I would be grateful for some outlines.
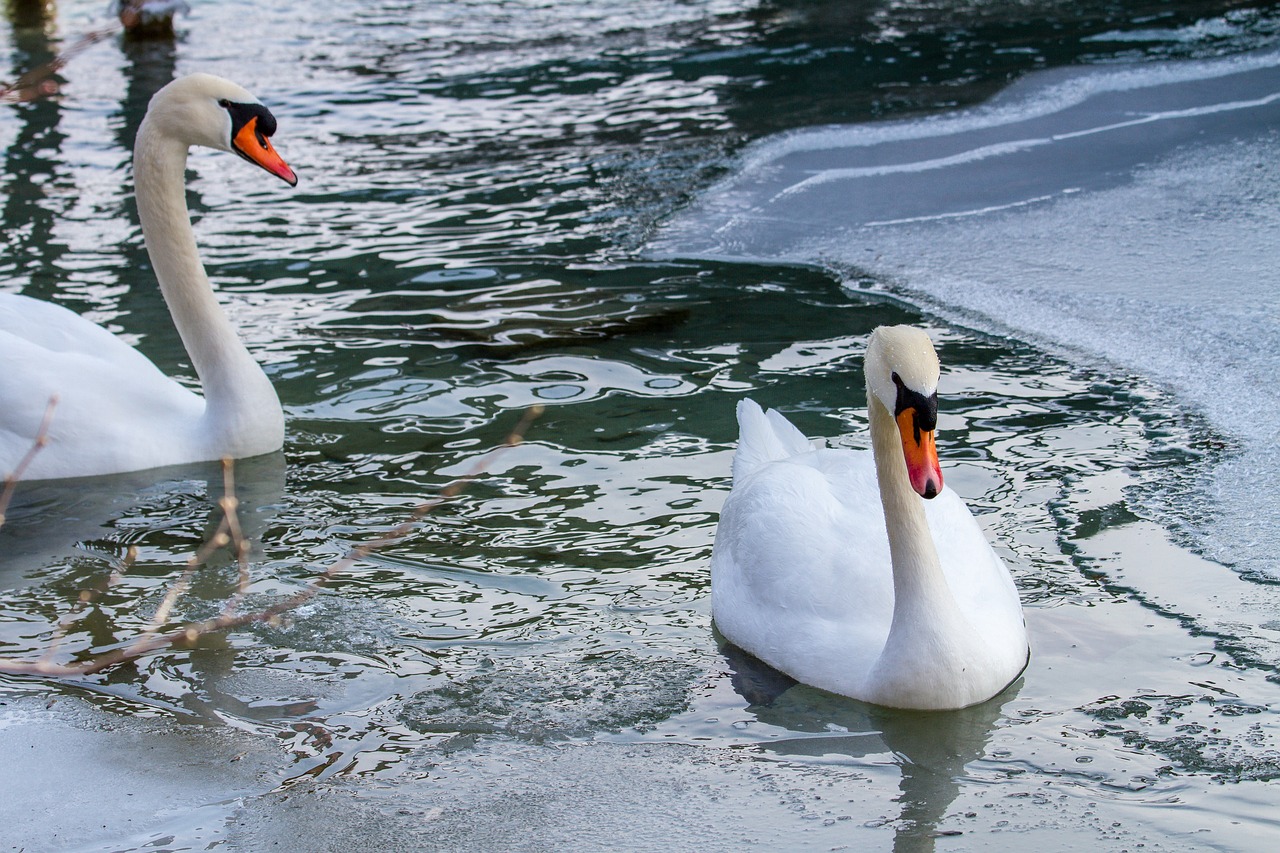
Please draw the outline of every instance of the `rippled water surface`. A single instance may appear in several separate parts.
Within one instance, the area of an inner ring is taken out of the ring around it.
[[[1007,221],[930,243],[922,281],[895,277],[900,253],[860,265],[825,254],[736,261],[648,251],[656,228],[744,169],[738,155],[759,139],[818,124],[905,123],[917,137],[1035,71],[1073,66],[1157,69],[1274,49],[1280,17],[1268,4],[594,2],[195,4],[169,43],[107,39],[62,69],[58,96],[0,107],[0,287],[68,305],[128,338],[172,375],[195,381],[149,271],[133,204],[128,150],[150,94],[177,74],[206,69],[242,82],[278,116],[277,146],[302,178],[294,191],[226,155],[194,154],[188,192],[206,265],[236,325],[275,383],[289,419],[285,453],[235,467],[242,522],[256,541],[246,608],[262,607],[303,585],[353,546],[395,529],[455,479],[478,476],[401,538],[360,561],[288,617],[73,681],[0,676],[3,849],[330,849],[583,849],[1268,850],[1278,831],[1276,585],[1254,547],[1205,532],[1239,529],[1240,500],[1214,501],[1200,485],[1259,449],[1255,432],[1233,433],[1206,401],[1122,352],[1053,345],[1041,326],[976,321],[943,275],[974,246],[999,259]],[[733,406],[744,395],[783,410],[810,436],[865,447],[861,351],[876,324],[924,324],[943,359],[939,442],[949,484],[968,500],[1017,579],[1033,640],[1033,662],[1020,683],[987,704],[955,714],[892,713],[796,686],[779,694],[771,674],[720,650],[710,619],[708,560],[736,439]],[[0,538],[0,655],[72,660],[120,645],[147,628],[169,585],[216,527],[223,477],[213,465],[63,483],[21,484]],[[106,21],[98,1],[51,4],[44,18],[10,3],[0,78],[12,80]],[[213,616],[237,585],[235,559],[217,552],[178,604],[179,619]],[[1276,196],[1258,183],[1238,220],[1271,221]],[[544,407],[520,446],[498,449],[528,409]],[[924,186],[918,206],[941,217],[950,202]],[[1240,257],[1221,229],[1204,251]],[[1082,165],[1100,186],[1120,180]]]

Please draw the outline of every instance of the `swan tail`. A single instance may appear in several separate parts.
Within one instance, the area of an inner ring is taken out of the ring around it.
[[[740,438],[733,462],[733,476],[735,483],[741,481],[747,474],[768,463],[812,451],[814,447],[813,443],[781,414],[775,410],[764,411],[757,403],[750,399],[743,399],[737,405],[737,415],[740,431]]]

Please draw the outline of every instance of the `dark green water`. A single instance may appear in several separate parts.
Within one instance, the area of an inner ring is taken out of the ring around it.
[[[398,526],[416,506],[480,464],[485,473],[405,538],[356,565],[282,624],[246,630],[78,681],[0,678],[0,747],[13,769],[1,782],[4,849],[572,849],[681,849],[1110,850],[1267,849],[1277,830],[1276,639],[1273,585],[1198,555],[1195,535],[1214,507],[1193,504],[1193,481],[1231,449],[1232,439],[1150,379],[947,321],[887,281],[809,267],[644,259],[653,227],[735,169],[734,155],[752,140],[798,127],[939,115],[984,101],[1027,72],[1073,64],[1160,63],[1241,53],[1274,45],[1280,17],[1270,5],[1188,3],[726,3],[198,3],[173,44],[101,43],[66,66],[60,97],[2,108],[0,286],[63,303],[124,334],[171,374],[192,377],[147,265],[132,200],[127,153],[149,94],[177,73],[212,70],[250,87],[279,117],[278,147],[302,178],[292,192],[223,155],[193,156],[189,191],[208,270],[250,348],[267,366],[289,417],[285,453],[237,467],[246,524],[256,538],[250,606],[294,590],[349,547]],[[766,707],[745,697],[738,663],[721,655],[710,623],[708,560],[736,436],[733,406],[744,394],[786,411],[807,434],[860,446],[865,423],[860,354],[869,330],[885,322],[917,322],[931,329],[944,365],[939,441],[949,484],[970,502],[1015,574],[1026,608],[1034,659],[1023,681],[991,703],[956,715],[893,714],[797,687]],[[23,489],[0,537],[0,655],[38,657],[65,619],[55,658],[85,657],[136,635],[212,526],[221,475],[202,466]],[[102,21],[101,3],[76,2],[34,28],[14,16],[0,39],[9,80]],[[179,616],[213,615],[237,580],[225,553],[200,572]],[[547,407],[522,446],[488,456],[531,405]],[[104,588],[132,545],[139,558],[82,612],[80,590]]]

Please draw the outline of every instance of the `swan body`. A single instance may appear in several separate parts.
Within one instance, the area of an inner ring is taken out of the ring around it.
[[[0,477],[11,473],[35,443],[51,399],[56,400],[48,419],[45,445],[33,458],[24,479],[47,479],[100,475],[229,457],[240,458],[274,452],[283,445],[284,419],[279,400],[268,378],[242,344],[214,295],[197,251],[185,198],[185,171],[189,146],[198,145],[235,153],[293,185],[297,178],[269,143],[276,121],[257,99],[236,84],[211,75],[196,74],[170,82],[154,96],[139,130],[134,153],[136,196],[144,239],[165,300],[203,388],[200,396],[163,374],[151,361],[113,334],[65,308],[17,294],[0,295]]]
[[[902,326],[877,328],[870,339],[866,360],[872,450],[818,449],[777,411],[765,412],[750,399],[739,403],[740,440],[733,462],[733,487],[722,511],[712,555],[712,606],[716,626],[728,641],[803,683],[874,704],[911,709],[958,709],[987,700],[1012,683],[1025,667],[1029,652],[1021,606],[1012,578],[960,497],[944,488],[932,436],[936,423],[937,356],[925,332]]]

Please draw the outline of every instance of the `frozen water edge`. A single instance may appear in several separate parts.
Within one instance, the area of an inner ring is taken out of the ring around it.
[[[987,107],[950,117],[805,131],[766,141],[747,154],[739,171],[660,232],[651,249],[654,255],[820,264],[886,281],[932,311],[989,331],[1013,334],[1071,358],[1133,371],[1172,391],[1178,401],[1239,443],[1239,450],[1204,475],[1198,489],[1219,511],[1200,545],[1205,554],[1255,576],[1278,577],[1280,482],[1273,413],[1280,401],[1274,378],[1280,365],[1280,199],[1280,104],[1280,54],[1275,51],[1222,61],[1079,70],[1026,80]]]
[[[153,848],[175,838],[202,849],[215,846],[225,837],[227,822],[246,798],[260,792],[279,757],[271,742],[229,727],[176,726],[168,717],[121,717],[65,695],[51,701],[9,693],[0,700],[0,751],[7,761],[0,786],[0,840],[5,850],[46,850],[89,851]]]
[[[1219,511],[1201,546],[1208,555],[1254,574],[1280,577],[1273,520],[1280,515],[1280,466],[1277,462],[1274,413],[1280,401],[1274,379],[1280,369],[1280,308],[1276,301],[1280,186],[1275,167],[1280,145],[1271,138],[1179,155],[1136,175],[1133,184],[987,221],[981,229],[920,226],[900,229],[879,247],[883,257],[865,267],[910,287],[925,280],[927,303],[945,312],[950,305],[993,329],[1003,328],[1031,341],[1135,371],[1169,389],[1184,404],[1205,416],[1216,428],[1239,442],[1239,449],[1206,473],[1198,489]]]

